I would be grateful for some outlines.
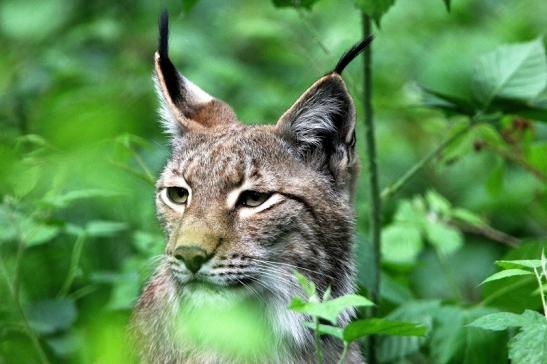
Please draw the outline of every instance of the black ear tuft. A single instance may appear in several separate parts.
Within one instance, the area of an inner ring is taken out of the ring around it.
[[[338,62],[333,72],[341,75],[346,66],[354,60],[373,40],[375,36],[371,35],[365,39],[355,45],[344,54]]]
[[[176,105],[180,105],[183,97],[182,92],[182,81],[175,67],[169,58],[168,53],[168,37],[169,33],[168,18],[168,13],[165,9],[161,14],[159,20],[159,32],[158,47],[159,63],[166,87],[172,101]]]
[[[168,19],[168,12],[165,8],[162,12],[159,19],[159,31],[158,48],[158,52],[161,58],[168,58],[168,38],[169,34]]]

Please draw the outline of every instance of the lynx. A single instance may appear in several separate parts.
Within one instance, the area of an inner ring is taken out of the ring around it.
[[[298,271],[314,283],[321,294],[330,286],[332,298],[353,292],[355,267],[352,258],[352,239],[353,227],[352,195],[358,167],[355,155],[355,113],[353,103],[341,75],[345,67],[367,46],[371,38],[356,45],[341,58],[335,69],[319,79],[282,115],[275,125],[247,126],[239,123],[235,113],[227,104],[211,96],[179,73],[168,56],[168,16],[164,12],[160,18],[158,50],[155,55],[155,86],[160,99],[162,123],[171,140],[171,156],[157,182],[156,206],[158,216],[167,236],[166,250],[153,276],[142,292],[135,309],[131,327],[142,362],[153,363],[310,363],[316,361],[313,332],[305,326],[306,317],[286,308],[292,297],[304,295],[293,274]],[[233,351],[230,345],[216,345],[215,339],[207,341],[207,332],[214,336],[226,328],[223,312],[239,306],[250,319],[240,325],[255,325],[245,338],[237,329],[226,336],[243,342],[261,340],[268,343],[242,352]],[[321,343],[326,363],[335,363],[343,347],[336,339],[324,335]],[[350,346],[347,363],[363,363],[358,346]],[[338,324],[343,325],[350,321],[354,313],[348,310],[340,315]],[[199,334],[192,333],[197,318],[208,320],[206,325],[197,324]]]

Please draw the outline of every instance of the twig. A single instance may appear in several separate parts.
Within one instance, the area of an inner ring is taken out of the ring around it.
[[[19,314],[23,322],[25,332],[31,341],[42,363],[49,364],[49,361],[40,343],[38,338],[30,326],[30,325],[13,286],[9,279],[9,276],[3,260],[0,255],[0,267],[10,294],[12,299]]]
[[[367,164],[369,183],[370,211],[369,209],[370,239],[373,250],[373,284],[370,290],[370,296],[375,305],[371,309],[371,316],[377,316],[380,303],[380,279],[381,223],[381,203],[378,174],[375,132],[373,116],[372,99],[372,46],[370,45],[364,50],[363,79],[364,85],[363,96],[365,136],[367,155]],[[372,35],[372,23],[369,16],[363,12],[361,13],[363,40]],[[375,336],[371,335],[368,341],[368,360],[370,364],[376,364],[375,343]]]
[[[521,240],[502,231],[496,229],[490,226],[484,224],[480,225],[474,225],[462,223],[457,221],[452,220],[447,223],[453,226],[464,232],[483,236],[491,240],[513,247],[519,245],[521,242]]]
[[[395,182],[383,190],[381,196],[383,200],[386,200],[398,192],[404,185],[427,165],[431,161],[442,153],[446,147],[465,134],[472,128],[473,124],[470,125],[453,134],[449,136],[441,142],[438,146],[410,168],[404,175]]]

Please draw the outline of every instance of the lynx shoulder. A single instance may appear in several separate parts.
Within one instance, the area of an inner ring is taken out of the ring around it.
[[[160,101],[160,111],[163,127],[170,136],[171,156],[156,184],[156,211],[167,236],[165,253],[155,273],[144,289],[134,311],[131,327],[143,363],[309,363],[314,361],[313,334],[304,324],[305,318],[286,309],[291,298],[304,294],[294,278],[294,271],[298,271],[314,282],[320,293],[331,287],[333,298],[354,291],[354,264],[352,260],[353,211],[352,192],[358,166],[355,155],[355,112],[353,103],[341,75],[344,68],[369,43],[370,39],[357,45],[342,57],[335,70],[318,79],[279,119],[275,125],[247,126],[240,123],[231,107],[201,89],[179,73],[168,56],[168,22],[165,12],[160,19],[159,48],[155,55],[155,85]],[[334,362],[342,348],[336,341],[324,336],[323,344],[327,362]],[[362,363],[357,346],[350,349],[347,362]],[[348,310],[340,316],[340,324],[347,323],[353,315]]]

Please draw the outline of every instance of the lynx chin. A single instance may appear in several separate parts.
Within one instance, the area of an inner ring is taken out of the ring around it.
[[[160,112],[164,129],[170,135],[171,155],[156,185],[156,208],[167,238],[165,252],[155,272],[141,294],[132,317],[131,332],[142,363],[311,363],[315,361],[313,332],[304,325],[306,317],[286,309],[291,297],[303,295],[293,273],[298,271],[314,282],[319,292],[324,292],[330,285],[333,297],[353,293],[355,269],[352,257],[353,214],[352,197],[358,166],[355,155],[355,112],[353,103],[341,75],[344,68],[367,46],[371,39],[361,42],[347,52],[332,71],[320,78],[272,125],[248,126],[241,124],[230,106],[208,94],[179,73],[168,56],[168,15],[164,12],[160,18],[159,48],[155,55],[155,87],[160,100]],[[338,341],[326,336],[321,339],[326,364],[335,362],[343,348]],[[347,363],[363,363],[358,346],[353,345],[347,357]],[[352,318],[353,312],[347,311],[340,315],[339,324],[344,325]]]

